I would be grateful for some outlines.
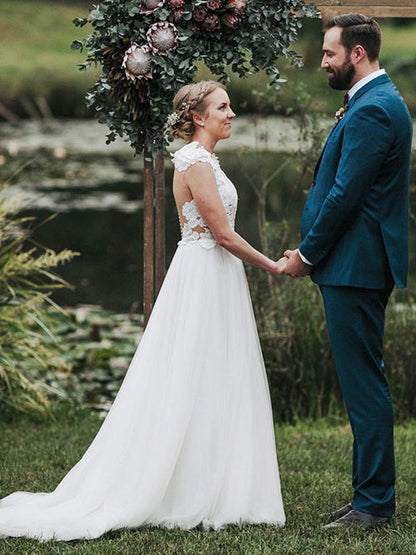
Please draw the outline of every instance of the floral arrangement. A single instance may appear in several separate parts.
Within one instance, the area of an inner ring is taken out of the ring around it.
[[[289,57],[297,67],[303,65],[300,56],[289,47],[296,39],[304,17],[316,17],[320,14],[315,7],[300,0],[126,0],[104,0],[89,12],[88,18],[74,20],[76,27],[91,23],[95,30],[85,40],[73,42],[73,48],[87,51],[87,60],[79,68],[84,71],[93,63],[102,65],[102,74],[87,96],[87,104],[96,110],[99,121],[107,124],[110,130],[106,142],[115,141],[116,135],[127,136],[136,153],[163,149],[167,142],[163,129],[171,109],[174,94],[183,85],[192,81],[197,70],[197,62],[202,61],[223,83],[228,81],[227,68],[241,77],[264,69],[270,79],[270,86],[278,89],[282,81],[275,63],[280,56]]]

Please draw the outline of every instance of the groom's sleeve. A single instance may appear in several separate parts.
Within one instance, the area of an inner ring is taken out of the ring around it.
[[[308,265],[310,266],[314,266],[313,265],[305,256],[304,257],[301,251],[299,249],[299,255],[302,261],[303,262]]]
[[[312,227],[301,243],[299,249],[306,258],[315,266],[325,257],[337,241],[353,222],[362,206],[368,191],[378,177],[380,170],[391,147],[393,138],[391,121],[388,115],[382,107],[373,105],[368,105],[357,110],[345,126],[341,156],[334,184],[328,194]]]

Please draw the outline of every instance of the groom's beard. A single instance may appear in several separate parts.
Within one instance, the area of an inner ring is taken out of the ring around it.
[[[329,75],[328,80],[329,86],[334,89],[339,90],[348,90],[350,87],[354,76],[356,71],[355,66],[351,62],[350,56],[343,64],[341,68],[337,69],[331,68],[332,74]]]

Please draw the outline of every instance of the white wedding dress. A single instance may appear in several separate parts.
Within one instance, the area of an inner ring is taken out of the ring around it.
[[[149,525],[190,529],[202,523],[202,527],[217,529],[231,523],[265,523],[283,526],[285,519],[281,496],[269,390],[247,283],[242,262],[216,243],[199,213],[195,201],[184,203],[182,209],[185,220],[179,244],[154,307],[150,320],[113,405],[95,438],[84,455],[51,493],[15,492],[0,500],[0,535],[33,537],[42,541],[49,540],[94,539],[109,530]],[[238,195],[234,186],[221,170],[218,159],[194,141],[172,155],[176,169],[182,172],[198,160],[212,165],[229,223],[234,226]]]

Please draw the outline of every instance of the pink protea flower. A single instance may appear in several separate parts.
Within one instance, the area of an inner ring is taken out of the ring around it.
[[[140,0],[140,8],[139,12],[142,14],[148,14],[152,13],[163,6],[165,4],[165,0]]]
[[[227,13],[226,13],[221,16],[221,21],[223,25],[232,29],[238,29],[241,23],[241,19],[234,13],[229,13],[231,12]]]
[[[219,28],[220,26],[220,22],[218,16],[212,13],[209,13],[206,17],[202,24],[202,28],[206,31],[213,31]]]
[[[175,48],[178,42],[178,33],[176,27],[171,23],[165,21],[155,23],[149,27],[149,29],[146,34],[151,51],[153,54],[166,55],[168,51]]]
[[[206,8],[202,6],[199,6],[195,8],[193,12],[193,19],[198,22],[202,22],[205,18],[207,16],[207,12]]]
[[[125,53],[121,67],[125,70],[126,77],[133,81],[150,78],[152,77],[150,48],[147,44],[140,47],[137,43],[133,42],[130,47]]]
[[[181,8],[183,8],[185,1],[186,0],[168,0],[168,5],[170,9],[175,10]]]
[[[208,0],[206,4],[207,8],[211,10],[215,11],[221,8],[222,4],[222,1],[220,0]]]

